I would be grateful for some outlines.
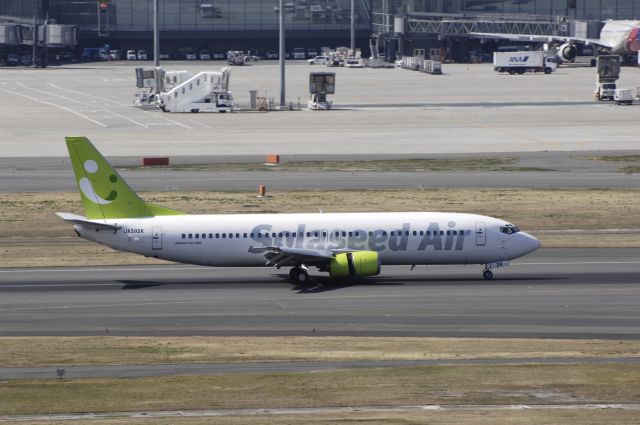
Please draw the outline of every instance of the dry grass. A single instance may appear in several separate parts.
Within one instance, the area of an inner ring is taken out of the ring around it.
[[[72,412],[95,412],[200,409],[315,407],[334,406],[401,405],[430,404],[453,405],[467,404],[482,405],[511,404],[640,403],[640,370],[636,365],[613,364],[596,365],[457,366],[434,366],[347,370],[326,372],[189,376],[117,379],[104,378],[65,380],[6,380],[0,387],[0,414],[10,414]]]
[[[374,360],[401,360],[560,357],[580,358],[591,357],[604,358],[640,356],[640,341],[587,340],[434,338],[386,337],[375,338],[365,337],[117,337],[106,336],[98,337],[0,337],[1,367],[65,366],[82,365],[196,363],[231,362]]]
[[[616,217],[615,228],[640,229],[640,191],[620,190],[370,190],[366,191],[286,191],[270,192],[270,197],[259,199],[252,193],[240,192],[173,192],[147,193],[142,195],[148,200],[165,206],[192,213],[316,212],[320,209],[327,212],[370,211],[441,211],[478,213],[504,218],[535,234],[536,230],[587,229],[604,229],[612,227],[611,216]],[[117,253],[107,248],[76,238],[71,227],[53,214],[56,210],[83,214],[78,193],[2,193],[0,197],[0,256],[4,267],[54,266],[161,263],[159,261],[130,254]],[[544,247],[640,247],[640,235],[583,235],[546,233],[539,235]],[[291,204],[291,199],[305,199],[304,203]]]
[[[521,425],[600,425],[604,424],[627,425],[638,425],[638,412],[607,409],[599,410],[554,410],[478,411],[446,412],[433,411],[353,413],[318,413],[293,415],[289,414],[273,415],[222,416],[194,418],[173,417],[169,418],[123,418],[64,421],[29,421],[20,423],[26,425],[48,424],[53,425],[115,425],[131,424],[140,425],[209,425],[213,423],[220,425],[340,425],[348,424],[369,425],[490,425],[500,424]]]

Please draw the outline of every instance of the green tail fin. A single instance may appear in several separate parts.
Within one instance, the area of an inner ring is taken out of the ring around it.
[[[163,215],[182,215],[183,213],[144,202],[128,185],[86,137],[66,137],[66,142],[74,172],[85,210],[86,219],[101,219],[147,217]]]

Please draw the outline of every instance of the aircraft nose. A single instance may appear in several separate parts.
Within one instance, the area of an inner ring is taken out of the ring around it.
[[[531,235],[525,232],[521,232],[521,237],[523,241],[523,255],[530,253],[536,250],[540,247],[540,243],[538,239]]]

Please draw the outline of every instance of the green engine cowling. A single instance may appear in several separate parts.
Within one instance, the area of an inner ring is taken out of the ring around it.
[[[380,274],[381,265],[378,252],[372,251],[356,251],[358,252],[341,253],[334,256],[330,262],[329,272],[331,278],[362,276],[372,276]]]

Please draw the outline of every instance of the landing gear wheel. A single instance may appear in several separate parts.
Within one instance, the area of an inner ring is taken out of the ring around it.
[[[293,275],[293,279],[296,284],[304,284],[308,282],[309,278],[308,272],[304,269],[300,269],[296,271],[297,272]]]
[[[483,278],[486,280],[491,280],[493,277],[493,272],[492,274],[491,270],[485,270],[483,273]]]
[[[295,280],[295,277],[298,272],[299,272],[300,268],[301,267],[294,267],[290,269],[289,273],[289,277],[293,280]]]

